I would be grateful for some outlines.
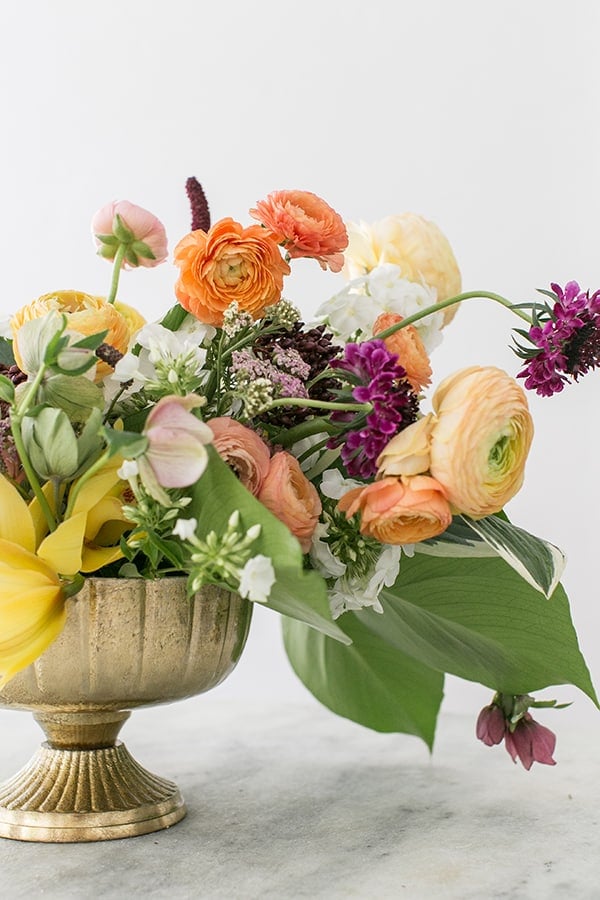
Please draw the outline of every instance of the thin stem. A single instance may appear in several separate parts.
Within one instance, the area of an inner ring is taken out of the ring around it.
[[[284,429],[280,432],[272,436],[271,440],[273,444],[280,445],[284,447],[292,446],[296,442],[313,435],[323,433],[334,434],[339,430],[327,420],[317,418],[315,419],[309,419],[289,429]]]
[[[114,258],[113,272],[109,294],[107,300],[108,303],[113,304],[116,298],[122,264],[127,248],[127,244],[120,243]]]
[[[327,401],[313,400],[306,398],[296,398],[285,397],[271,401],[265,411],[278,407],[285,406],[294,406],[304,408],[312,408],[347,411],[356,411],[370,413],[373,407],[371,403],[350,403]]]
[[[425,308],[403,319],[399,322],[373,336],[377,339],[383,339],[427,316],[468,299],[472,299],[477,298],[494,300],[510,310],[531,325],[531,318],[526,314],[517,309],[509,300],[496,293],[483,291],[474,291],[461,294]]]
[[[15,446],[29,484],[40,505],[50,531],[54,531],[57,526],[57,522],[44,493],[37,475],[29,459],[22,435],[21,424],[27,411],[36,397],[38,389],[46,372],[46,364],[42,363],[40,368],[18,408],[12,407],[10,414],[11,429]]]
[[[69,518],[72,513],[75,503],[80,492],[85,483],[103,467],[110,458],[110,451],[105,451],[87,471],[83,473],[77,481],[73,485],[70,491],[67,507],[65,514],[65,519]]]

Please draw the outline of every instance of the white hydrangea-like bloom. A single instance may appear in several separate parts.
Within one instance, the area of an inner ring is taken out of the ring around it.
[[[435,305],[437,297],[436,290],[424,283],[410,281],[403,277],[400,266],[388,263],[377,266],[369,273],[353,279],[339,292],[320,306],[316,314],[319,320],[327,323],[335,335],[347,342],[357,335],[364,341],[373,337],[373,325],[378,316],[384,313],[393,313],[406,318],[427,307]],[[444,319],[443,311],[433,313],[414,323],[428,353],[441,343],[441,331]]]
[[[348,578],[344,575],[337,579],[329,593],[329,599],[331,612],[334,619],[349,610],[354,610],[371,607],[378,613],[383,613],[383,609],[379,600],[379,596],[384,587],[389,587],[393,585],[398,575],[402,550],[402,546],[382,545],[384,548],[373,568],[367,575],[359,579]]]

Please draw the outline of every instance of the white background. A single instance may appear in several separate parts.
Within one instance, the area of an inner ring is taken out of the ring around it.
[[[535,288],[575,278],[585,287],[599,288],[599,181],[598,48],[600,6],[592,0],[509,0],[497,5],[471,0],[330,0],[222,2],[130,0],[26,2],[4,5],[0,29],[1,139],[0,192],[1,318],[42,293],[67,287],[106,294],[111,268],[94,255],[88,228],[93,211],[111,199],[128,199],[152,210],[165,222],[172,246],[190,227],[184,180],[194,174],[205,186],[215,220],[227,214],[247,223],[247,209],[273,189],[299,188],[322,194],[346,219],[374,219],[411,209],[435,220],[449,237],[462,270],[465,289],[492,289],[516,300],[532,297]],[[564,547],[570,560],[565,580],[581,642],[596,679],[600,679],[600,615],[598,589],[598,372],[552,399],[530,398],[537,429],[524,489],[509,507],[514,521]],[[433,359],[436,382],[456,368],[473,363],[496,364],[516,374],[519,362],[508,348],[512,316],[480,300],[463,307]],[[284,661],[276,616],[259,609],[244,659],[222,691],[239,694],[292,697],[305,693]],[[169,262],[158,269],[125,273],[119,295],[152,319],[171,305],[175,271]],[[310,261],[299,261],[285,293],[308,313],[342,284]],[[449,679],[446,708],[476,713],[490,692]],[[546,692],[578,701],[567,713],[547,713],[542,720],[557,728],[594,713],[591,704],[573,689]]]

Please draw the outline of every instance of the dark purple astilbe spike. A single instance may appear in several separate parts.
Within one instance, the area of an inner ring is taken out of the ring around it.
[[[191,176],[186,181],[186,192],[190,202],[192,217],[192,222],[191,227],[192,231],[199,230],[208,231],[211,223],[209,207],[204,191],[200,183],[195,177]]]

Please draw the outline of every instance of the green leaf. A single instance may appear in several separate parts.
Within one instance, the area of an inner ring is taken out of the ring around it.
[[[283,619],[283,628],[285,649],[296,674],[320,702],[338,714],[375,730],[383,732],[403,732],[421,737],[431,750],[434,736],[437,716],[443,695],[443,674],[415,660],[375,635],[352,613],[345,613],[338,622],[352,640],[352,646],[344,646],[296,621]]]
[[[40,387],[39,396],[40,400],[56,408],[62,409],[73,422],[86,422],[92,408],[102,410],[104,405],[104,397],[101,388],[84,376],[61,375],[50,376]]]
[[[380,597],[384,610],[383,617],[366,609],[357,614],[363,624],[382,639],[427,665],[508,694],[525,694],[556,684],[573,684],[598,703],[587,667],[579,648],[564,590],[559,585],[550,600],[546,601],[501,559],[447,559],[415,554],[413,558],[403,557],[395,587],[383,591]]]
[[[566,564],[566,558],[560,549],[554,545],[529,533],[507,521],[491,515],[476,521],[462,515],[463,522],[494,550],[523,578],[537,590],[549,598],[558,584]]]
[[[103,343],[110,330],[106,329],[106,330],[90,335],[78,341],[71,344],[72,347],[95,350]]]
[[[0,400],[10,404],[14,403],[15,393],[15,387],[13,382],[5,376],[0,374]]]
[[[9,367],[15,364],[15,360],[12,347],[12,340],[0,336],[0,363]]]
[[[185,320],[188,314],[186,310],[179,304],[175,304],[164,316],[160,321],[160,324],[165,328],[173,332],[177,331]]]
[[[303,569],[303,556],[298,542],[286,527],[247,491],[213,448],[208,446],[209,462],[204,473],[191,489],[192,501],[187,510],[198,522],[197,534],[204,539],[209,532],[223,533],[226,529],[229,518],[233,510],[239,510],[241,525],[245,530],[258,523],[262,526],[260,534],[252,546],[253,552],[269,557],[275,570],[276,581],[271,590],[267,606],[285,615],[300,620],[340,641],[348,643],[348,639],[331,618],[325,582],[317,572]]]
[[[105,427],[103,431],[103,435],[108,445],[111,457],[120,454],[127,459],[134,459],[142,455],[148,449],[148,439],[143,435],[136,432],[122,431],[118,431],[111,428]]]

